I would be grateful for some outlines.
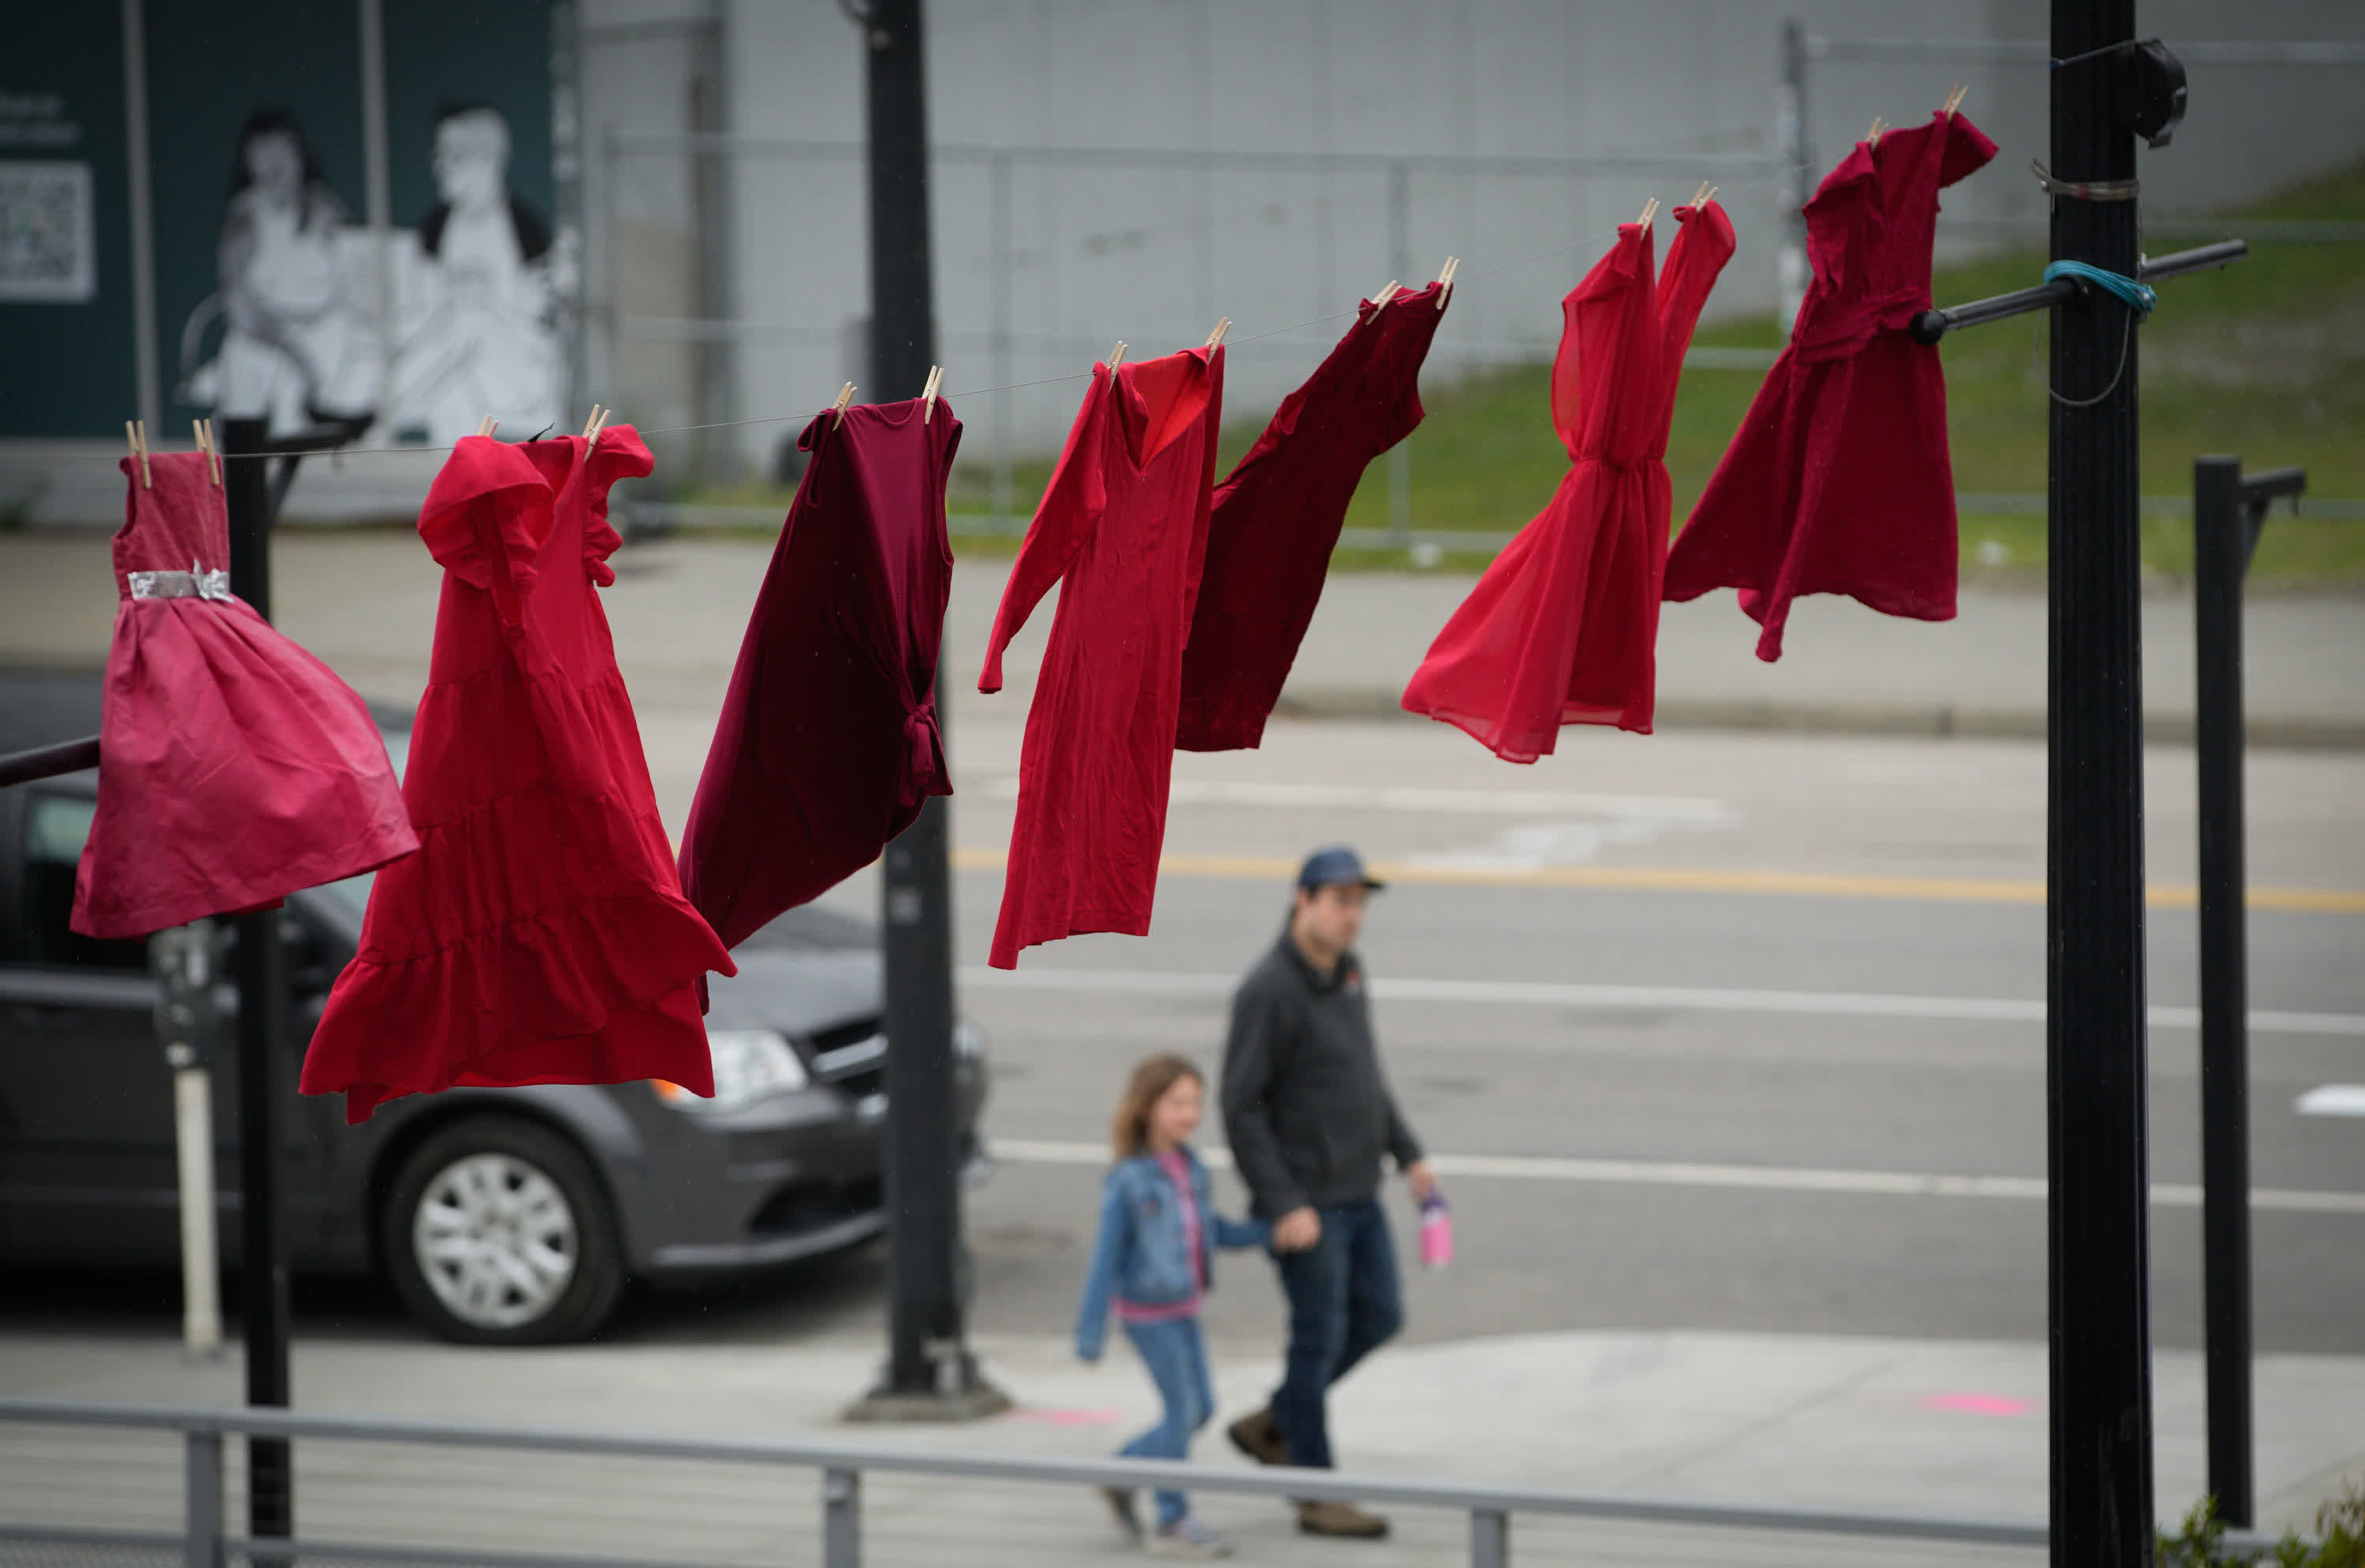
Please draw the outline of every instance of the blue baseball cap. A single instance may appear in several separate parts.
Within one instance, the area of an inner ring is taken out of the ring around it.
[[[1381,890],[1386,884],[1371,877],[1355,850],[1343,845],[1317,849],[1304,861],[1297,878],[1297,886],[1304,890],[1316,890],[1323,887],[1359,884],[1369,890]]]

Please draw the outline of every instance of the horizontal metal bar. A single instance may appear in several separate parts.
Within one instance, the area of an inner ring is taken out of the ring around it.
[[[330,1559],[343,1561],[453,1565],[456,1568],[701,1568],[679,1560],[623,1559],[577,1554],[521,1553],[510,1551],[330,1541],[306,1538],[224,1538],[224,1552],[292,1560]]]
[[[133,1532],[55,1527],[28,1526],[0,1523],[0,1542],[58,1545],[76,1545],[108,1550],[171,1551],[177,1559],[185,1539],[178,1533]]]
[[[2240,483],[2244,500],[2255,507],[2264,508],[2276,499],[2289,497],[2295,500],[2305,492],[2306,485],[2306,469],[2300,466],[2283,466],[2244,476]]]
[[[2082,296],[2090,286],[2072,278],[2058,278],[2038,286],[1956,306],[1923,310],[1914,317],[1907,330],[1916,342],[1934,345],[1953,328],[1982,324],[2050,308]],[[2141,262],[2137,277],[2146,282],[2229,264],[2247,257],[2248,251],[2247,241],[2236,238]]]
[[[1841,38],[1808,34],[1803,43],[1810,58],[1856,62],[1936,63],[1968,62],[1986,63],[2049,63],[2053,57],[2048,45],[2042,39]],[[2186,65],[2352,66],[2365,64],[2365,44],[2309,40],[2280,41],[2204,40],[2170,43],[2171,51]]]
[[[0,1402],[0,1422],[106,1428],[213,1431],[276,1437],[754,1464],[1017,1482],[1072,1487],[1165,1487],[1284,1498],[1379,1502],[1395,1506],[1580,1517],[1640,1522],[2041,1547],[2048,1538],[2046,1525],[1948,1517],[1453,1484],[1292,1468],[1244,1469],[1160,1461],[1041,1459],[772,1441],[734,1440],[322,1415],[266,1407],[243,1409],[12,1400]]]
[[[1402,166],[1416,174],[1565,176],[1601,174],[1660,173],[1690,174],[1715,169],[1737,174],[1771,172],[1777,162],[1766,151],[1706,149],[1684,152],[1645,151],[1565,155],[1336,152],[1263,150],[1080,147],[933,143],[930,156],[940,164],[990,165],[1001,162],[1072,167],[1216,169],[1263,172],[1281,170],[1386,173]],[[867,144],[717,132],[618,132],[606,139],[606,149],[616,155],[719,155],[858,162],[867,156]]]
[[[0,756],[0,787],[6,787],[96,767],[100,760],[100,740],[96,735],[65,743]]]

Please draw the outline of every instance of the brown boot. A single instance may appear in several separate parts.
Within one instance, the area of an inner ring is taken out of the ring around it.
[[[1390,1527],[1386,1518],[1347,1503],[1328,1501],[1311,1501],[1297,1504],[1297,1527],[1303,1534],[1350,1539],[1377,1540],[1388,1536]]]
[[[1286,1465],[1291,1462],[1286,1439],[1268,1407],[1256,1411],[1231,1423],[1226,1430],[1236,1448],[1261,1465]]]

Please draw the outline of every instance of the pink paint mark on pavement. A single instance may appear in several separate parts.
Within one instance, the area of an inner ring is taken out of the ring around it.
[[[1930,1396],[1922,1402],[1923,1409],[1939,1413],[1955,1413],[1993,1417],[2010,1417],[2026,1415],[2035,1408],[2035,1401],[1994,1394],[1976,1393],[1948,1393]]]
[[[1124,1420],[1123,1412],[1112,1409],[1070,1409],[1022,1407],[1006,1412],[1006,1419],[1064,1427],[1112,1425]]]

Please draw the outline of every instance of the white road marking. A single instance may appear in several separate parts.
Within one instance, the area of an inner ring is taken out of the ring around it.
[[[1889,1171],[1513,1156],[1432,1155],[1429,1162],[1440,1177],[1909,1197],[2044,1201],[2048,1184],[2042,1177],[1973,1176]],[[1111,1159],[1107,1146],[1093,1142],[997,1137],[988,1140],[991,1157],[1014,1163],[1101,1167]],[[2253,1188],[2250,1206],[2259,1211],[2365,1215],[2365,1193]],[[2152,1203],[2167,1207],[2199,1208],[2203,1197],[2198,1184],[2155,1183],[2151,1189]],[[1200,1156],[1211,1168],[1230,1169],[1230,1155],[1221,1148],[1203,1148]]]
[[[2042,1001],[1900,994],[1382,977],[1372,981],[1374,997],[1386,1002],[1520,1005],[1612,1011],[1674,1011],[2010,1023],[2042,1025],[2046,1009]],[[961,983],[990,989],[1161,996],[1230,997],[1239,977],[1215,973],[1087,969],[1034,967],[1012,971],[970,965],[959,969]],[[2365,1037],[2365,1014],[2253,1011],[2249,1027],[2259,1033]],[[2193,1029],[2201,1023],[2197,1007],[2154,1006],[2148,1010],[2148,1023],[2158,1028]]]
[[[1732,812],[1720,800],[1696,797],[1614,795],[1527,790],[1488,790],[1174,779],[1170,786],[1169,805],[1228,805],[1331,811],[1354,810],[1482,815],[1585,815],[1699,825],[1722,825],[1734,820]],[[987,780],[978,792],[1000,799],[1016,798],[1017,776],[1003,775]]]
[[[2297,1114],[2306,1115],[2365,1117],[2365,1084],[2326,1084],[2309,1091],[2299,1097],[2295,1103]]]

